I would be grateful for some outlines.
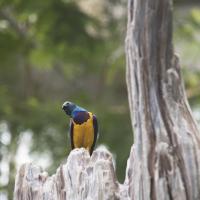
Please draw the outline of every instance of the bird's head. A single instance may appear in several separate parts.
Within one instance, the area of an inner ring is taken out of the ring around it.
[[[72,117],[72,113],[76,108],[77,107],[74,103],[68,101],[64,102],[64,104],[62,106],[62,108],[68,116]]]

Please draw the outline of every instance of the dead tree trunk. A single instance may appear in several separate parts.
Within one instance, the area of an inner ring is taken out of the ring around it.
[[[128,177],[130,195],[131,199],[160,200],[168,199],[185,200],[195,200],[200,199],[200,135],[196,124],[192,116],[185,93],[180,71],[179,61],[173,50],[172,37],[172,0],[129,0],[128,15],[128,26],[126,42],[127,70],[127,82],[131,115],[134,129],[134,138],[135,142],[131,154],[132,159],[129,168],[130,174]]]
[[[128,27],[126,41],[127,71],[127,82],[130,108],[135,142],[132,147],[126,170],[126,179],[123,185],[119,184],[116,178],[111,154],[104,149],[97,149],[90,158],[88,152],[82,149],[72,151],[69,156],[66,164],[60,166],[55,174],[50,177],[40,167],[28,164],[22,166],[17,175],[15,185],[14,200],[63,200],[67,199],[74,200],[113,200],[117,199],[128,200],[200,200],[200,138],[197,126],[192,116],[185,94],[179,66],[178,58],[174,55],[172,41],[172,4],[171,0],[129,0],[128,13]]]

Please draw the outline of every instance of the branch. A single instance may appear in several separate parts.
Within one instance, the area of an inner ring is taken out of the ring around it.
[[[20,23],[20,22],[16,20],[15,16],[13,15],[11,7],[5,7],[1,9],[0,10],[0,17],[7,21],[9,21],[8,22],[10,26],[21,38],[29,41],[29,48],[36,48],[38,45],[36,40],[32,37],[31,36],[28,31],[29,26],[28,22],[27,24]]]
[[[5,8],[0,9],[0,17],[1,17],[9,22],[10,25],[21,37],[26,38],[28,37],[27,33],[27,29],[25,25],[18,22],[12,14],[11,9],[12,8],[7,7]]]

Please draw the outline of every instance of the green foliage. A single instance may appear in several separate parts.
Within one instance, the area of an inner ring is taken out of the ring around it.
[[[181,65],[184,67],[183,74],[185,81],[185,85],[187,90],[187,94],[191,105],[195,107],[196,108],[200,106],[200,96],[199,92],[200,80],[200,72],[199,51],[200,41],[199,37],[200,33],[200,9],[197,7],[193,6],[189,6],[187,7],[183,7],[183,9],[178,9],[177,7],[175,14],[175,20],[174,27],[176,31],[175,32],[174,36],[176,44],[176,50],[179,54],[181,62]]]
[[[106,144],[112,152],[116,155],[117,161],[117,172],[120,180],[123,181],[125,173],[125,167],[132,139],[132,133],[128,107],[125,80],[125,64],[123,52],[118,54],[118,49],[122,49],[122,33],[117,26],[122,22],[113,18],[111,10],[113,4],[109,2],[104,14],[106,18],[106,23],[101,19],[101,15],[97,16],[90,15],[82,10],[77,1],[64,1],[50,0],[46,1],[4,0],[0,4],[0,101],[0,122],[6,122],[11,134],[11,142],[6,145],[2,143],[0,149],[7,149],[0,157],[5,158],[11,157],[13,159],[7,161],[10,167],[9,176],[9,182],[5,185],[0,186],[2,191],[8,191],[8,199],[12,198],[15,170],[15,164],[14,160],[19,147],[18,145],[24,131],[30,130],[32,133],[32,143],[30,147],[31,154],[42,155],[42,151],[48,154],[53,161],[49,168],[50,173],[56,170],[59,164],[65,160],[70,150],[68,134],[68,128],[69,120],[60,107],[65,100],[71,100],[93,112],[97,115],[100,126],[100,133],[99,144]],[[88,30],[92,28],[93,32]],[[116,79],[119,80],[116,85]]]

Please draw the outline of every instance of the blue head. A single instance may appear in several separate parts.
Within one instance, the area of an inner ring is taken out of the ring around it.
[[[71,102],[67,101],[62,105],[62,108],[68,116],[73,117],[74,117],[75,113],[81,111],[86,111],[86,110],[82,108]]]

